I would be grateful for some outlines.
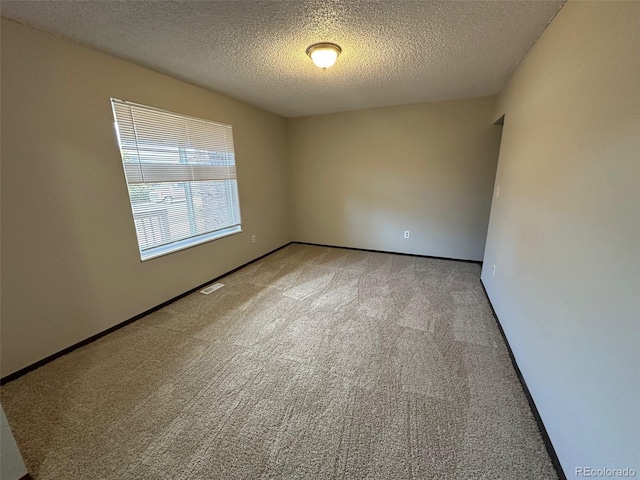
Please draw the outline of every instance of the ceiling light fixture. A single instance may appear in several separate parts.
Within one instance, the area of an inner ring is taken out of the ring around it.
[[[329,67],[333,66],[341,52],[341,47],[336,44],[328,42],[321,42],[309,46],[306,51],[307,55],[312,59],[315,65],[325,70]]]

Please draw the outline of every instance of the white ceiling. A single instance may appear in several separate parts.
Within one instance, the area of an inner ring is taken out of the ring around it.
[[[507,1],[336,0],[134,1],[20,1],[2,0],[0,12],[4,16],[224,94],[287,117],[414,103],[490,95],[498,93],[515,68],[562,5],[565,0]],[[317,68],[305,54],[306,46],[319,41],[339,43],[343,51],[335,66],[325,71]]]

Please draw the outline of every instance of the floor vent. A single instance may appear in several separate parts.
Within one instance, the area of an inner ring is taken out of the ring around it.
[[[205,294],[209,294],[223,287],[225,285],[220,283],[216,283],[207,287],[200,291],[201,293]]]

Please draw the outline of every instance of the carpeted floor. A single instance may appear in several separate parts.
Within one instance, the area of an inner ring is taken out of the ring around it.
[[[208,296],[197,292],[12,382],[0,389],[2,403],[31,475],[36,479],[439,479],[557,479],[479,281],[480,268],[477,264],[293,244],[221,280],[225,287]]]

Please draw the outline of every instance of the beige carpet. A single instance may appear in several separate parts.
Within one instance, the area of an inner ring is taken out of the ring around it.
[[[479,281],[480,266],[468,263],[293,244],[221,280],[226,286],[210,295],[194,294],[8,384],[0,389],[2,402],[31,474],[36,479],[389,479],[557,479]]]

